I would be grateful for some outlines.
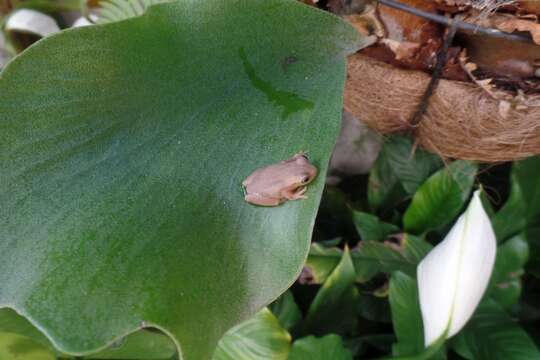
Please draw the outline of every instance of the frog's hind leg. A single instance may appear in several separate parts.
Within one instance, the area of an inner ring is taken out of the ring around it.
[[[276,206],[280,204],[281,203],[280,199],[264,197],[260,195],[255,193],[256,194],[246,194],[244,198],[246,202],[253,204],[261,206]]]
[[[284,191],[283,196],[284,196],[289,200],[306,199],[307,197],[308,196],[304,195],[307,190],[307,187],[303,186],[305,187],[300,187],[293,190]]]

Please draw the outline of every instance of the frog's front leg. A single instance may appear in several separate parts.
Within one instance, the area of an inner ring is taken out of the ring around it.
[[[308,197],[307,196],[303,194],[307,191],[307,187],[303,186],[298,188],[292,189],[287,189],[282,192],[282,195],[289,200],[305,199]]]
[[[262,206],[276,206],[280,204],[281,203],[280,199],[262,196],[261,195],[256,193],[251,193],[253,194],[246,194],[244,198],[249,203]]]

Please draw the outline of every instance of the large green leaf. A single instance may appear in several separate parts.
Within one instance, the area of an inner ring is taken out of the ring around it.
[[[294,342],[289,359],[287,360],[352,360],[352,355],[343,345],[342,339],[338,335],[333,334],[318,338],[311,336],[300,339]]]
[[[466,326],[457,336],[453,342],[453,347],[459,354],[467,359],[474,360],[536,360],[540,359],[540,352],[524,330],[518,325],[493,301],[484,301],[476,311],[474,315]]]
[[[173,336],[186,360],[208,360],[222,334],[279,296],[297,277],[307,255],[312,228],[325,178],[326,166],[340,123],[346,54],[361,45],[356,30],[336,17],[291,0],[185,0],[153,7],[144,16],[112,24],[70,30],[37,43],[9,65],[0,73],[0,285],[0,307],[12,307],[43,331],[59,350],[80,355],[99,350],[125,335],[143,327],[158,327]],[[304,149],[321,173],[308,190],[309,198],[274,208],[255,207],[244,202],[241,181],[258,167],[287,158]]]
[[[446,168],[440,170],[429,178],[418,190],[415,194],[410,205],[404,214],[403,221],[405,230],[415,233],[421,233],[430,230],[438,229],[447,224],[458,214],[468,198],[470,194],[476,173],[477,167],[472,163],[465,161],[455,161]]]
[[[514,163],[512,168],[511,181],[511,192],[507,201],[494,217],[492,221],[495,232],[499,241],[503,241],[515,234],[524,230],[529,226],[540,225],[540,156],[536,156]]]
[[[269,309],[265,308],[252,318],[230,329],[220,341],[212,360],[287,360],[291,345],[291,337],[287,331],[281,326],[278,320]]]

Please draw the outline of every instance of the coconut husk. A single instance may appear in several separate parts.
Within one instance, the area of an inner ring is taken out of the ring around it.
[[[425,113],[416,127],[411,127],[409,122],[418,108],[420,100],[430,80],[430,75],[421,71],[401,69],[358,53],[349,58],[348,75],[345,90],[345,109],[382,134],[411,131],[421,146],[445,158],[464,159],[485,162],[511,161],[534,155],[540,154],[540,95],[528,99],[531,106],[522,105],[516,106],[494,98],[476,84],[442,79],[430,99]]]

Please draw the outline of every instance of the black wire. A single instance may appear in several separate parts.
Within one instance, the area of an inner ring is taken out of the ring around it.
[[[528,36],[517,34],[512,34],[491,28],[487,28],[472,24],[457,20],[456,23],[457,30],[474,34],[481,34],[493,37],[502,38],[507,40],[525,42],[534,44],[534,41]],[[439,15],[412,7],[394,0],[378,0],[378,2],[386,6],[401,10],[409,13],[447,26],[451,26],[453,22],[451,18]]]
[[[450,27],[444,41],[442,49],[438,53],[435,67],[433,71],[431,79],[420,101],[418,108],[410,122],[410,126],[414,127],[418,126],[426,110],[429,103],[429,100],[433,94],[440,80],[444,67],[448,61],[447,57],[448,51],[456,33],[459,20],[453,19],[451,22]]]

